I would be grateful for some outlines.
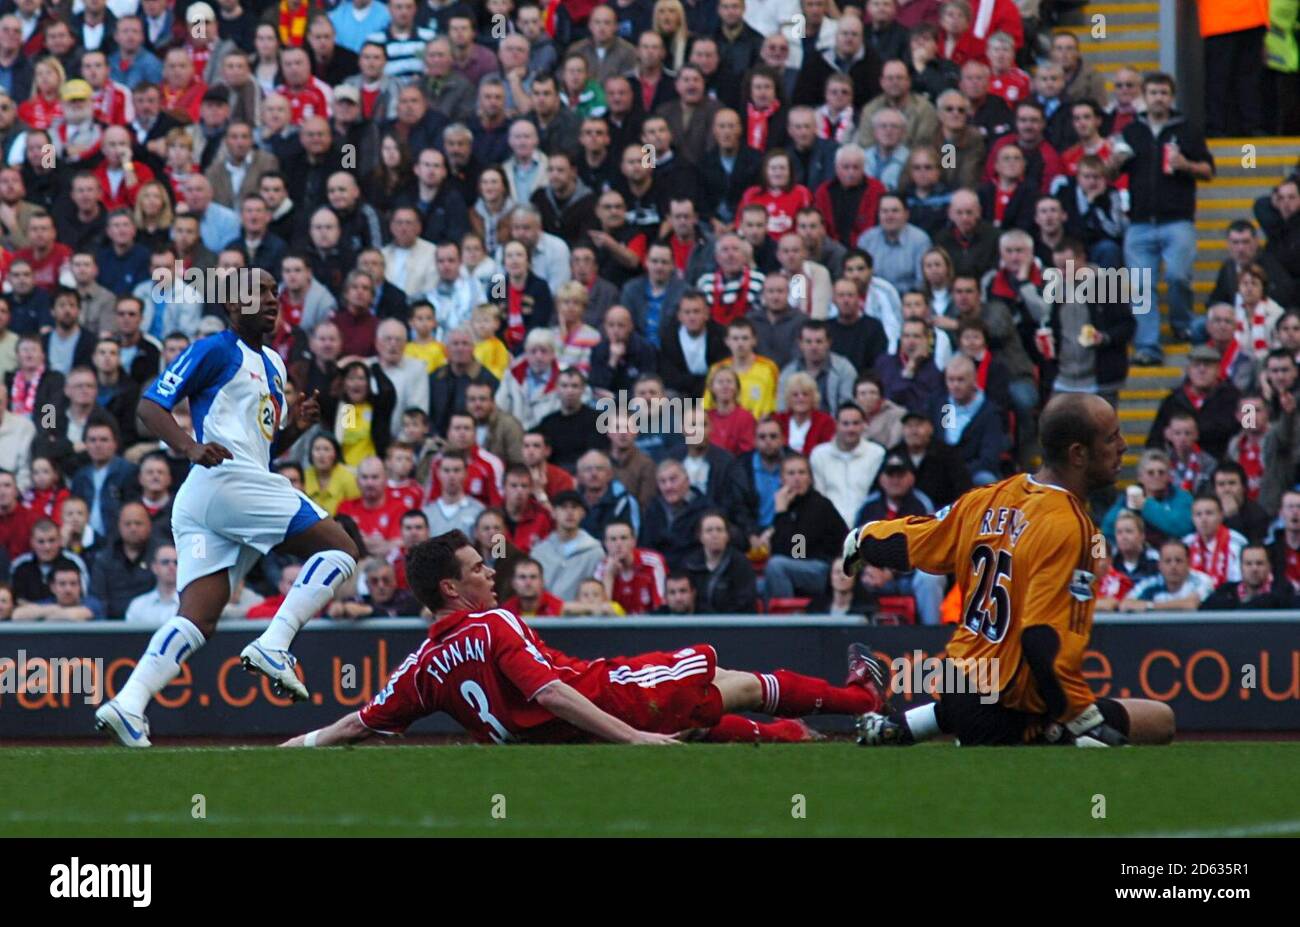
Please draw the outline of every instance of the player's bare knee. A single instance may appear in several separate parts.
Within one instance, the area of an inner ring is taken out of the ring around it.
[[[757,710],[762,703],[762,686],[757,676],[748,672],[726,670],[719,667],[715,674],[715,683],[722,694],[725,710]]]
[[[1150,738],[1147,742],[1154,745],[1164,745],[1173,741],[1176,731],[1176,717],[1172,707],[1165,703],[1155,703],[1151,713],[1150,726]]]

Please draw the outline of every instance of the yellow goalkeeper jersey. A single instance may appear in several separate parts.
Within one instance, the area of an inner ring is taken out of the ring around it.
[[[1073,493],[1022,474],[965,493],[953,505],[933,516],[877,521],[862,527],[862,536],[884,540],[903,533],[912,567],[936,574],[954,573],[964,594],[958,625],[946,649],[950,659],[970,662],[969,678],[996,679],[1000,705],[1007,708],[1041,714],[1047,709],[1021,649],[1021,636],[1028,626],[1050,625],[1061,640],[1054,667],[1069,704],[1061,720],[1071,719],[1095,700],[1082,674],[1082,659],[1090,638],[1095,606],[1093,548],[1095,525]]]

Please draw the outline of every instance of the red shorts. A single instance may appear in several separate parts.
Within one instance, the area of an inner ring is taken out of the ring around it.
[[[674,733],[685,730],[714,727],[724,713],[721,694],[713,683],[717,667],[717,653],[711,645],[697,644],[674,652],[652,652],[629,657],[610,658],[604,661],[606,674],[602,677],[600,694],[592,700],[604,710],[639,730],[658,733]]]

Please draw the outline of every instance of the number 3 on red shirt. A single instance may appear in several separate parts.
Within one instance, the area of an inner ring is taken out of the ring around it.
[[[489,734],[497,744],[505,744],[510,738],[510,734],[490,711],[487,695],[475,681],[469,680],[462,683],[460,693],[472,709],[476,711],[481,721],[492,729]]]

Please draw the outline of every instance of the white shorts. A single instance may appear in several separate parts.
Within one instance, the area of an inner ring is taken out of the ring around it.
[[[302,493],[294,489],[286,477],[278,473],[246,467],[232,468],[228,463],[214,469],[194,468],[181,487],[173,504],[172,529],[178,556],[177,590],[184,590],[190,582],[224,569],[229,570],[232,586],[245,576],[259,558],[284,541],[329,516],[327,512]]]

